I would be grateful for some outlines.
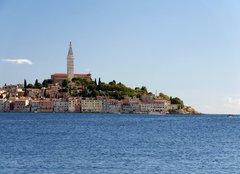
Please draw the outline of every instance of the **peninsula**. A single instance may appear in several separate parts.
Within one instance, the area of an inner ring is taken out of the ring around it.
[[[198,114],[191,106],[185,106],[183,101],[177,97],[169,97],[168,95],[161,93],[159,95],[155,95],[148,91],[145,86],[139,87],[132,89],[119,82],[118,84],[115,80],[108,83],[102,82],[100,78],[92,80],[92,74],[74,74],[74,59],[71,41],[67,57],[67,73],[58,73],[52,74],[50,79],[46,79],[41,83],[36,79],[34,84],[29,83],[24,79],[24,84],[10,85],[5,84],[0,90],[0,112],[72,112],[95,113],[133,113],[156,114]]]

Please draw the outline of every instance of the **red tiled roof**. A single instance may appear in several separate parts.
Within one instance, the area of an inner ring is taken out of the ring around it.
[[[52,74],[52,76],[57,77],[67,77],[67,74],[63,73],[54,73],[56,74]],[[90,74],[74,74],[74,76],[79,77],[89,77],[92,75]]]

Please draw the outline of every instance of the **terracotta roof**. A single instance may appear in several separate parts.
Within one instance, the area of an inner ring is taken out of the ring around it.
[[[52,74],[52,76],[57,77],[67,77],[67,74],[63,73],[54,73],[56,74]],[[74,76],[79,77],[89,77],[92,75],[90,74],[74,74]]]

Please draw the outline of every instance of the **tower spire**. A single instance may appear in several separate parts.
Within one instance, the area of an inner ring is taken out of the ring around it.
[[[67,57],[67,74],[68,80],[69,80],[71,81],[74,76],[74,58],[72,49],[72,45],[70,41],[70,43]]]

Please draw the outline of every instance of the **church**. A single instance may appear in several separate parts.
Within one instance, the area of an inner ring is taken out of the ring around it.
[[[73,79],[71,78],[82,78],[90,80],[92,80],[90,72],[89,74],[74,74],[74,58],[72,48],[71,42],[70,41],[69,49],[67,57],[67,73],[56,73],[51,75],[51,79],[53,80],[53,83],[60,83],[64,80],[66,79],[70,81]]]

